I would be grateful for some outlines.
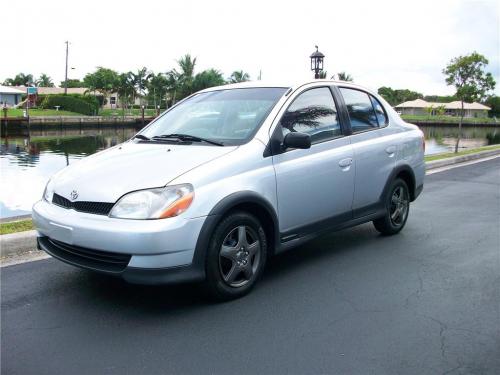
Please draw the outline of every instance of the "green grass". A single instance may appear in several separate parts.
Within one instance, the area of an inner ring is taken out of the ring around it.
[[[500,145],[489,145],[491,146],[486,146],[482,147],[469,149],[461,151],[457,152],[459,153],[449,152],[444,153],[429,155],[425,156],[425,161],[427,162],[431,161],[444,159],[459,156],[467,155],[476,153],[484,151],[500,149]]]
[[[61,110],[57,111],[54,109],[30,109],[29,113],[31,117],[48,116],[85,116],[78,113],[67,111]],[[99,112],[99,116],[109,117],[113,117],[115,116],[120,117],[124,115],[122,109],[101,109]],[[23,117],[23,109],[19,109],[8,109],[7,114],[8,117]],[[132,116],[141,117],[141,109],[130,109],[125,111],[125,116]],[[145,109],[145,116],[148,117],[156,116],[156,111],[153,109]],[[3,110],[0,114],[0,116],[4,117]]]
[[[120,108],[118,109],[102,109],[99,111],[99,115],[107,117],[118,116],[118,117],[123,116],[124,111]],[[125,110],[125,115],[128,116],[141,116],[141,110],[139,109],[127,109],[129,110]],[[156,116],[156,111],[153,109],[145,109],[145,116],[148,117],[152,116]]]
[[[8,234],[13,233],[31,230],[35,228],[34,227],[31,219],[27,219],[27,220],[16,221],[12,222],[0,223],[0,235]]]
[[[44,116],[85,116],[78,113],[67,111],[61,110],[57,111],[54,109],[29,109],[29,113],[31,117]],[[7,114],[8,117],[23,117],[23,109],[19,109],[8,109]],[[3,110],[0,115],[3,117]]]
[[[459,117],[449,116],[439,116],[417,115],[400,115],[406,121],[434,122],[449,123],[454,123],[459,124]],[[464,123],[493,123],[491,124],[499,123],[500,125],[500,121],[497,121],[493,118],[464,118]]]

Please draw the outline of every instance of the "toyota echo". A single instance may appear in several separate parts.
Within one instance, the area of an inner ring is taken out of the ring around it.
[[[318,235],[372,221],[376,229],[384,235],[392,235],[402,230],[408,218],[410,204],[422,191],[425,172],[423,134],[416,126],[405,123],[383,99],[374,92],[347,82],[317,80],[297,85],[267,85],[260,82],[221,86],[197,92],[175,105],[126,142],[88,157],[67,167],[53,176],[47,184],[42,199],[33,206],[33,217],[38,233],[38,246],[57,259],[72,265],[120,277],[132,283],[154,284],[195,281],[203,281],[208,291],[217,299],[231,299],[248,293],[259,279],[270,256],[294,247]]]

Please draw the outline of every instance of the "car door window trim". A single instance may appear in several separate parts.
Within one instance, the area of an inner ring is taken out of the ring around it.
[[[298,150],[292,148],[281,150],[277,152],[271,148],[273,143],[279,141],[282,146],[284,136],[280,136],[276,133],[282,133],[281,120],[283,116],[298,97],[310,90],[321,88],[328,88],[334,102],[341,134],[337,136],[322,140],[317,141],[311,144],[311,149],[316,145],[336,140],[350,135],[349,128],[345,122],[344,116],[342,116],[342,103],[340,103],[332,85],[324,84],[326,85],[322,85],[309,87],[297,93],[297,95],[288,103],[284,103],[282,108],[285,107],[282,113],[278,114],[275,119],[279,117],[277,124],[275,127],[264,152],[264,157],[281,154]]]
[[[367,95],[370,100],[370,103],[375,115],[377,122],[378,126],[374,128],[356,131],[353,130],[350,116],[345,102],[342,95],[343,104],[348,117],[349,122],[349,126],[351,130],[351,135],[355,135],[378,130],[382,129],[388,126],[389,122],[388,119],[387,112],[384,107],[377,98],[376,98],[371,94],[364,90],[357,88],[350,87],[346,86],[336,86],[339,90],[339,95],[343,94],[340,92],[340,88],[352,90],[359,91]],[[373,105],[372,98],[376,100],[380,105],[385,115],[386,119],[386,123],[381,127]]]

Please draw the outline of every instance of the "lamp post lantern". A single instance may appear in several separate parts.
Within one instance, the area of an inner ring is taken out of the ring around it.
[[[317,50],[310,55],[311,63],[311,70],[315,72],[315,79],[319,79],[320,77],[320,73],[323,69],[323,60],[325,56],[324,54],[318,51],[318,47],[316,44],[315,48]]]

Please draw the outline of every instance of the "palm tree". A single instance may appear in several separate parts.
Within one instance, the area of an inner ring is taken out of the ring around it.
[[[149,98],[153,97],[153,101],[156,110],[158,104],[160,104],[164,98],[167,92],[168,88],[168,81],[166,76],[162,73],[156,74],[152,73],[147,85],[148,93]],[[158,102],[157,100],[158,97]]]
[[[135,93],[135,89],[134,82],[130,79],[131,74],[130,73],[123,73],[119,75],[116,89],[118,97],[121,103],[123,110],[124,111],[133,100]]]
[[[167,87],[167,92],[169,93],[171,105],[175,104],[177,97],[177,95],[181,88],[181,80],[180,75],[174,68],[166,73]]]
[[[196,75],[193,80],[193,91],[195,92],[207,88],[211,87],[224,85],[225,81],[221,72],[215,69],[209,69],[197,74]]]
[[[20,73],[15,76],[15,78],[9,78],[4,81],[4,84],[10,86],[28,86],[32,85],[34,80],[32,74],[28,74]]]
[[[245,82],[250,80],[250,75],[242,70],[238,71],[234,71],[231,75],[228,80],[229,83],[234,83]]]
[[[54,87],[54,84],[51,78],[51,77],[44,73],[42,73],[36,82],[36,85],[39,87]]]
[[[353,81],[353,77],[349,74],[345,72],[340,72],[336,74],[338,75],[337,76],[339,81],[344,81],[351,82]],[[332,79],[334,78],[333,76]]]
[[[319,74],[319,78],[322,79],[326,79],[327,75],[327,71],[320,71]]]
[[[130,77],[132,80],[134,84],[134,86],[137,92],[141,98],[141,102],[148,84],[148,82],[152,75],[152,73],[148,71],[146,67],[141,68],[143,69],[138,70],[136,74],[134,73],[130,73]]]
[[[196,63],[196,57],[192,58],[190,54],[186,54],[177,61],[179,66],[180,72],[176,73],[175,68],[173,71],[177,74],[180,81],[180,97],[182,98],[189,95],[193,92],[192,87],[194,76],[194,71]]]

